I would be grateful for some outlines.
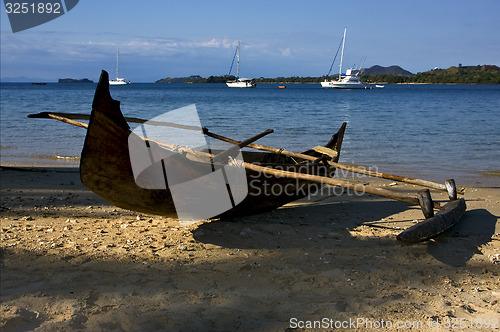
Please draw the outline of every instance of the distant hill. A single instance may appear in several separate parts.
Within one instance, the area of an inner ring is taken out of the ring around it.
[[[194,80],[202,79],[203,78],[199,75],[192,75],[188,77],[173,77],[175,78],[169,77],[165,78],[155,81],[155,83],[182,83],[191,82]]]
[[[377,65],[371,67],[364,70],[362,74],[365,75],[391,75],[408,77],[413,75],[414,74],[400,67],[395,65],[387,67],[384,67]]]
[[[495,65],[462,66],[460,63],[458,67],[454,66],[444,69],[437,68],[425,72],[421,72],[407,76],[396,74],[371,74],[368,70],[363,73],[362,80],[368,83],[414,83],[437,84],[500,84],[500,68]]]
[[[93,81],[86,78],[81,79],[63,78],[58,80],[58,83],[93,83]]]
[[[500,66],[492,65],[462,66],[460,63],[458,67],[454,66],[444,69],[435,68],[435,69],[429,71],[418,73],[412,77],[412,82],[423,83],[445,83],[468,84],[500,84]]]

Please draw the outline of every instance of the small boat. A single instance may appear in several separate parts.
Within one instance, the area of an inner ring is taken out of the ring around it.
[[[227,86],[233,88],[252,88],[256,87],[256,84],[254,79],[248,78],[238,78],[235,80],[230,80],[226,82]]]
[[[374,86],[377,88],[383,88],[386,86],[377,84]]]
[[[372,87],[368,85],[361,83],[359,76],[361,70],[353,68],[346,70],[346,75],[342,77],[342,69],[344,50],[346,34],[346,28],[345,28],[343,37],[341,42],[342,48],[340,64],[339,76],[337,80],[330,80],[325,79],[325,81],[321,82],[321,86],[325,88],[346,89],[371,89]]]
[[[345,76],[341,77],[339,74],[339,79],[330,81],[324,80],[326,81],[321,82],[321,86],[326,88],[345,89],[373,89],[369,85],[361,83],[359,76],[360,70],[352,69],[348,69]]]
[[[125,85],[130,84],[130,81],[125,80],[124,78],[120,78],[119,76],[118,69],[119,51],[119,47],[117,45],[116,56],[116,78],[113,80],[109,80],[109,85]]]
[[[116,77],[116,79],[114,80],[110,80],[109,83],[111,85],[126,85],[130,84],[130,81],[127,81],[123,78]]]
[[[252,78],[240,78],[239,75],[240,53],[240,42],[238,42],[237,50],[236,50],[230,70],[228,76],[232,73],[231,72],[234,62],[235,58],[237,59],[237,75],[235,80],[228,80],[226,83],[228,87],[237,88],[254,88],[256,85],[255,80]]]
[[[35,85],[46,85],[46,82],[33,82],[30,84]]]
[[[120,102],[112,99],[110,94],[108,73],[103,71],[96,89],[91,114],[53,113],[45,112],[27,115],[31,118],[50,118],[87,129],[80,161],[80,175],[82,183],[95,193],[110,203],[124,209],[176,218],[180,218],[178,206],[174,201],[174,189],[187,176],[203,178],[208,168],[213,174],[231,164],[242,170],[249,189],[238,197],[238,192],[231,193],[234,188],[232,181],[226,182],[229,195],[233,197],[227,209],[211,215],[209,219],[241,216],[269,211],[319,191],[324,185],[339,186],[360,193],[367,193],[419,205],[426,219],[399,234],[397,240],[406,243],[413,243],[427,240],[440,234],[456,224],[467,208],[463,198],[458,199],[457,194],[462,192],[451,178],[443,184],[373,171],[339,163],[339,159],[346,123],[342,125],[325,146],[317,146],[301,153],[297,153],[252,143],[273,131],[268,130],[249,139],[238,141],[215,134],[204,128],[155,121],[155,126],[196,130],[207,136],[234,145],[226,150],[198,150],[188,149],[140,136],[130,129],[128,123],[144,124],[150,121],[124,116],[120,109]],[[419,191],[416,195],[334,178],[337,168],[369,176],[408,183],[448,192],[450,201],[443,206],[432,200],[428,189]],[[140,158],[132,156],[131,148],[137,142],[148,149]],[[159,172],[164,178],[163,187],[148,187],[148,182]],[[209,187],[203,188],[203,186],[194,188],[205,190],[204,198],[217,197],[218,192]],[[167,168],[174,168],[179,176],[172,184],[165,172]],[[134,158],[143,166],[139,174],[134,172]],[[196,208],[197,203],[186,199],[183,203],[189,208]],[[237,152],[243,155],[241,162],[235,162],[233,156]],[[173,152],[175,156],[169,160],[162,157]],[[239,151],[243,146],[257,151]],[[76,121],[75,119],[89,120],[88,124]],[[232,179],[234,174],[228,173],[226,179]],[[434,209],[440,209],[435,216]],[[209,159],[199,159],[200,155]]]
[[[281,89],[283,89],[287,87],[285,85],[281,85],[279,86],[277,87]]]

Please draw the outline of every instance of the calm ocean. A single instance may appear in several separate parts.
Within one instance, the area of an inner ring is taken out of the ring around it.
[[[343,122],[348,122],[340,162],[377,166],[380,171],[439,181],[454,177],[459,185],[500,186],[500,86],[472,85],[389,85],[371,90],[339,90],[323,89],[317,84],[288,84],[286,89],[280,89],[274,84],[260,84],[254,89],[231,89],[222,84],[133,84],[126,86],[110,87],[114,99],[121,100],[123,114],[147,119],[190,104],[196,105],[202,124],[214,132],[239,140],[247,138],[269,128],[274,129],[274,133],[257,142],[298,152],[325,143]],[[83,145],[85,130],[52,120],[28,119],[25,115],[44,111],[90,113],[95,84],[73,84],[51,83],[44,85],[33,85],[25,83],[2,83],[0,93],[1,165],[79,165],[77,160]]]

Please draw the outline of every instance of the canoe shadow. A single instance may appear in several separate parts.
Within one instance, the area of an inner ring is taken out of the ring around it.
[[[409,209],[411,206],[404,202],[368,199],[361,197],[351,197],[339,196],[324,201],[295,206],[289,206],[270,212],[257,215],[218,221],[203,224],[193,231],[194,238],[198,241],[227,248],[242,249],[282,249],[305,248],[331,249],[350,241],[356,241],[361,246],[371,245],[375,246],[385,241],[389,241],[395,246],[413,246],[397,243],[396,236],[401,230],[386,230],[382,235],[354,237],[352,231],[357,227],[375,220],[380,220]],[[480,253],[480,247],[491,241],[493,235],[500,232],[498,217],[483,209],[467,210],[462,218],[453,228],[431,240],[414,246],[425,246],[427,252],[437,260],[449,266],[465,266],[474,255]],[[408,224],[409,220],[404,220],[401,225]]]
[[[427,244],[427,251],[436,259],[450,266],[465,266],[468,261],[476,254],[481,254],[480,247],[485,244],[491,241],[493,235],[500,232],[500,223],[497,227],[499,217],[492,214],[485,209],[476,209],[467,211],[459,222],[451,229]]]
[[[345,240],[352,238],[350,231],[368,221],[379,220],[408,209],[409,204],[401,202],[369,199],[365,197],[346,198],[345,196],[337,196],[326,200],[299,205],[286,206],[274,211],[251,216],[209,222],[201,225],[193,231],[194,238],[198,241],[227,248],[244,249],[282,249],[315,247],[330,248]]]

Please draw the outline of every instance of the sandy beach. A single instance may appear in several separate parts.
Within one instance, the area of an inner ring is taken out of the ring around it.
[[[368,330],[405,330],[410,327],[420,331],[465,330],[490,331],[500,327],[500,189],[466,187],[467,212],[455,227],[433,240],[415,245],[406,245],[396,241],[396,235],[423,217],[418,207],[374,196],[319,196],[290,204],[273,212],[225,221],[205,222],[181,228],[176,220],[128,211],[110,205],[81,185],[77,168],[2,168],[1,173],[1,283],[0,330],[5,331],[219,331]],[[403,191],[415,190],[415,186],[399,184],[391,188]],[[387,186],[389,182],[375,182],[369,185]],[[444,200],[446,195],[433,192],[433,196]]]

